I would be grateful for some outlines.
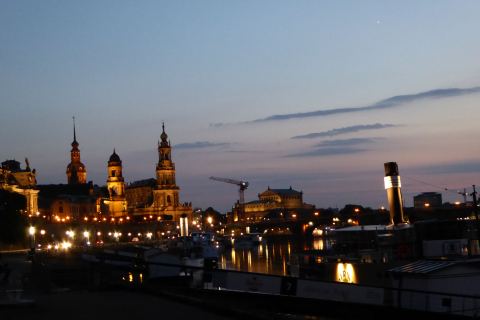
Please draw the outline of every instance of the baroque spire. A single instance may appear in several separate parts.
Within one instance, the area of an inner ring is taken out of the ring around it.
[[[169,143],[167,139],[168,139],[168,136],[165,131],[165,125],[163,121],[162,123],[162,134],[160,135],[161,141],[161,145],[162,147],[169,146]]]
[[[76,133],[75,120],[75,116],[72,117],[73,121],[73,141],[71,145],[75,148],[79,146],[79,144],[76,139]]]

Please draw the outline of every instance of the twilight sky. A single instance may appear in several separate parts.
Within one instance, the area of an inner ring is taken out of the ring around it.
[[[443,193],[444,201],[460,200],[454,190],[480,183],[480,168],[478,110],[480,99],[480,43],[478,39],[480,2],[476,1],[219,1],[16,1],[0,0],[0,160],[29,158],[32,167],[37,168],[39,184],[65,183],[72,133],[72,114],[77,118],[77,136],[89,179],[102,186],[106,179],[106,163],[114,147],[123,160],[125,180],[129,182],[155,176],[156,146],[163,120],[174,148],[173,153],[182,200],[199,207],[212,206],[223,211],[229,209],[238,197],[237,187],[209,180],[210,175],[248,180],[251,186],[246,193],[247,200],[254,200],[266,187],[303,189],[305,201],[321,207],[341,207],[349,202],[378,207],[387,203],[383,183],[383,162],[398,161],[406,204],[411,206],[414,193],[452,189]]]

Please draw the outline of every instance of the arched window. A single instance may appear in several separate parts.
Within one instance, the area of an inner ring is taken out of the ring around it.
[[[171,196],[169,195],[167,195],[167,205],[171,205]]]

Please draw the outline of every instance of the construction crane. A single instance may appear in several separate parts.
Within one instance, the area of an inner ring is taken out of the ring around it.
[[[215,177],[213,176],[209,178],[212,180],[233,184],[239,186],[239,204],[243,211],[244,203],[244,191],[248,188],[249,184],[247,181],[241,181],[227,178]]]

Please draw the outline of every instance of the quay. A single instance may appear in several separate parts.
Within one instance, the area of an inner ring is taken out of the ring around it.
[[[147,274],[142,282],[122,278],[122,274],[130,274],[128,267],[102,263],[93,263],[80,259],[82,252],[70,252],[68,256],[41,257],[32,265],[23,254],[9,255],[2,260],[12,263],[12,285],[23,291],[22,298],[33,299],[34,303],[27,306],[0,306],[1,319],[21,319],[37,315],[42,319],[60,319],[58,315],[73,314],[71,319],[83,319],[88,316],[107,316],[113,319],[129,319],[134,315],[141,319],[160,314],[177,319],[186,319],[194,314],[200,319],[230,319],[234,318],[265,319],[347,319],[359,316],[368,316],[372,319],[382,319],[386,316],[393,319],[403,319],[407,317],[429,319],[445,319],[475,317],[478,298],[442,293],[426,292],[397,288],[376,287],[346,283],[339,283],[266,274],[217,269],[209,270],[198,267],[190,267],[189,276],[181,278],[160,278],[149,280]],[[436,304],[451,298],[450,308],[440,312]],[[193,272],[207,273],[200,284],[194,280]],[[456,298],[463,299],[463,310],[456,310]],[[411,305],[412,297],[416,304]]]

